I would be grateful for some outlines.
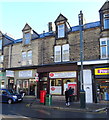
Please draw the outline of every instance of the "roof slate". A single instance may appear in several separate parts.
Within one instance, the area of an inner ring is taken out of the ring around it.
[[[109,9],[109,1],[106,1],[99,11],[103,11]]]
[[[85,30],[86,29],[95,28],[96,27],[100,27],[100,21],[96,21],[98,22],[93,22],[85,24],[83,29]],[[52,36],[56,35],[55,34],[55,32],[53,30],[52,32],[48,32],[40,34],[38,34],[39,36],[38,37],[36,36],[37,37],[32,39],[32,40],[36,39],[41,38]],[[79,25],[77,26],[71,27],[72,29],[68,32],[72,32],[79,31],[80,27],[79,29]],[[18,39],[14,40],[14,44],[22,42],[23,38]]]

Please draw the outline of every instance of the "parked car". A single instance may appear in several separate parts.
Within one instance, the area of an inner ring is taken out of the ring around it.
[[[0,102],[7,102],[8,104],[12,104],[13,103],[22,101],[23,99],[22,95],[14,92],[14,90],[10,89],[0,89]]]

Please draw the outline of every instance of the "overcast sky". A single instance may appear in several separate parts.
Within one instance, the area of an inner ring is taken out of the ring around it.
[[[71,26],[75,26],[78,25],[78,15],[80,12],[81,9],[82,11],[85,19],[87,23],[99,21],[99,10],[106,1],[107,0],[0,0],[0,29],[4,34],[6,33],[10,34],[16,39],[18,39],[22,37],[22,30],[26,23],[28,23],[37,33],[41,34],[43,31],[48,32],[48,22],[53,22],[54,25],[54,22],[57,18],[60,13],[64,15],[68,20]]]

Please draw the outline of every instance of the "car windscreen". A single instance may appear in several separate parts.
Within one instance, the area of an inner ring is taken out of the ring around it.
[[[9,88],[8,93],[12,95],[15,94],[16,94],[14,90],[10,89]]]

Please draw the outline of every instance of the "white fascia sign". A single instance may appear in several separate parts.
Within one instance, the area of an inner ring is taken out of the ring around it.
[[[14,77],[14,71],[8,70],[6,70],[6,77]]]
[[[49,74],[49,78],[72,78],[76,77],[76,71],[72,71],[70,72],[50,72]]]

